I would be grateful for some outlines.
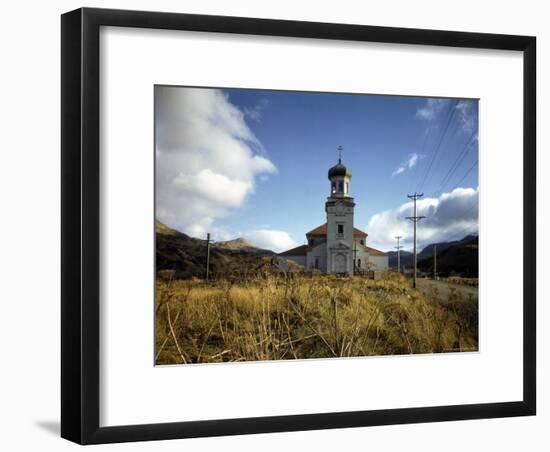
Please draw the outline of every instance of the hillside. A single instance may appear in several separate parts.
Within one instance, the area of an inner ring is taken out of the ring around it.
[[[413,253],[407,251],[401,250],[401,254],[400,258],[402,267],[404,266],[406,267],[412,265],[413,257]],[[390,268],[396,268],[397,266],[397,251],[390,251],[387,253],[389,257],[389,264]]]
[[[465,277],[478,277],[478,236],[470,236],[441,251],[437,250],[437,273],[441,276],[447,276],[455,274],[459,274]],[[433,253],[428,257],[418,261],[418,268],[422,271],[432,273],[434,264]]]
[[[478,236],[474,235],[469,235],[464,237],[460,240],[447,242],[442,242],[428,245],[422,249],[422,250],[418,255],[418,260],[421,260],[429,258],[433,256],[434,245],[437,245],[437,250],[438,254],[452,247],[460,246],[466,244],[472,243],[473,242],[477,243]]]
[[[164,270],[175,270],[174,276],[179,279],[186,279],[194,277],[204,278],[206,265],[206,241],[191,237],[167,226],[157,220],[155,224],[156,240],[156,269],[157,273]],[[271,255],[270,251],[257,248],[243,239],[238,239],[227,242],[222,242],[212,245],[210,249],[210,273],[213,277],[230,274],[234,272],[244,272],[262,267],[270,260],[265,257]]]
[[[477,277],[477,257],[478,236],[473,235],[469,235],[457,241],[433,243],[424,247],[417,255],[418,267],[421,271],[433,272],[433,255],[434,245],[437,245],[438,263],[438,273],[442,274],[447,274],[453,272],[458,273],[462,273],[466,276]],[[401,251],[401,265],[405,267],[411,267],[413,264],[413,253],[406,251]],[[397,251],[389,251],[389,266],[395,268],[397,265]]]
[[[212,246],[216,248],[229,250],[236,251],[242,251],[251,253],[256,254],[270,256],[276,254],[273,251],[256,247],[252,243],[247,240],[243,238],[232,239],[234,240],[215,242]]]

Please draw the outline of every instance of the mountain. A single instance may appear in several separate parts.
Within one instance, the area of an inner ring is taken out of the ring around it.
[[[184,279],[195,277],[203,278],[205,274],[207,249],[206,240],[196,239],[165,225],[157,220],[155,224],[156,250],[156,273],[169,270],[174,272],[174,277]],[[272,252],[255,247],[244,239],[237,239],[226,242],[220,242],[213,244],[210,248],[210,266],[209,270],[212,277],[229,275],[238,272],[243,272],[259,270],[269,265],[270,259],[266,256],[270,256]]]
[[[155,219],[155,231],[157,234],[174,235],[179,234],[177,233],[179,232],[174,229],[170,228],[159,221]]]
[[[237,251],[244,251],[257,254],[264,255],[270,255],[277,254],[270,250],[259,248],[254,245],[250,242],[243,238],[239,238],[227,241],[214,242],[213,247],[230,250]]]
[[[454,242],[449,246],[445,247],[440,251],[440,245],[437,246],[437,273],[441,276],[447,276],[457,274],[467,277],[478,277],[478,236],[467,236],[461,240]],[[434,265],[433,252],[433,245],[432,250],[429,256],[418,260],[418,268],[422,271],[432,273]]]
[[[477,254],[478,246],[478,236],[474,235],[468,235],[461,239],[456,241],[433,243],[426,246],[418,253],[417,258],[418,269],[422,271],[433,272],[433,256],[434,246],[436,246],[437,252],[437,266],[438,274],[445,275],[445,274],[456,273],[473,276],[477,276],[477,272],[478,258]],[[413,253],[401,250],[401,265],[404,267],[412,267],[413,263]],[[389,267],[397,268],[397,251],[388,251],[389,259]]]
[[[407,251],[401,250],[400,255],[400,262],[402,267],[404,266],[406,267],[412,265],[413,259],[413,253]],[[389,257],[389,266],[396,268],[397,266],[397,251],[391,251],[387,253]]]
[[[429,258],[433,256],[434,245],[436,245],[438,254],[452,247],[470,243],[473,241],[477,241],[478,236],[474,235],[468,235],[460,240],[448,242],[443,242],[430,244],[423,248],[421,252],[417,256],[418,260]]]

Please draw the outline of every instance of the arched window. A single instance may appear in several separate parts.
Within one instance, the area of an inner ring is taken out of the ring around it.
[[[336,183],[334,182],[332,182],[331,192],[334,194],[336,191]]]
[[[358,259],[357,264],[357,265],[360,269],[361,265],[361,259]]]
[[[345,194],[349,194],[349,184],[347,181],[345,184]]]
[[[338,190],[340,193],[343,192],[343,183],[341,180],[338,184]]]

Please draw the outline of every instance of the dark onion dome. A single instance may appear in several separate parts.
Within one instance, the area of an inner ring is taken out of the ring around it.
[[[328,178],[330,179],[333,177],[339,176],[350,177],[350,179],[352,175],[351,170],[350,170],[345,166],[341,163],[341,159],[339,159],[338,164],[329,169],[328,174]]]

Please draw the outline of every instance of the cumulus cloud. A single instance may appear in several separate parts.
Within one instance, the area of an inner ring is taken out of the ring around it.
[[[416,113],[416,117],[422,119],[426,120],[431,121],[435,120],[442,111],[446,108],[449,103],[449,99],[443,99],[429,98],[423,106],[417,109]]]
[[[232,235],[216,225],[216,220],[222,219],[244,205],[248,197],[254,193],[257,179],[276,173],[276,167],[265,154],[260,143],[246,124],[245,114],[232,104],[221,90],[175,87],[157,87],[155,93],[156,173],[156,217],[163,223],[196,237],[203,237],[207,231],[219,231],[219,240]]]
[[[287,232],[279,230],[258,229],[246,232],[244,236],[246,239],[259,248],[268,249],[277,252],[281,252],[299,246],[290,236]]]
[[[399,167],[395,170],[392,172],[392,176],[395,176],[404,173],[406,170],[411,169],[416,165],[418,161],[424,157],[424,155],[419,154],[415,153],[411,153],[413,154],[410,154],[407,160],[401,163]]]
[[[478,233],[478,188],[457,188],[449,193],[443,193],[439,198],[424,198],[417,201],[417,215],[427,217],[419,221],[417,232],[417,243],[420,248],[434,242],[450,241],[460,239],[471,233]],[[369,242],[372,246],[387,250],[393,250],[395,243],[395,236],[400,235],[404,237],[403,244],[412,246],[412,223],[404,217],[413,216],[413,202],[409,201],[394,209],[381,212],[374,215],[366,228],[369,234]]]

